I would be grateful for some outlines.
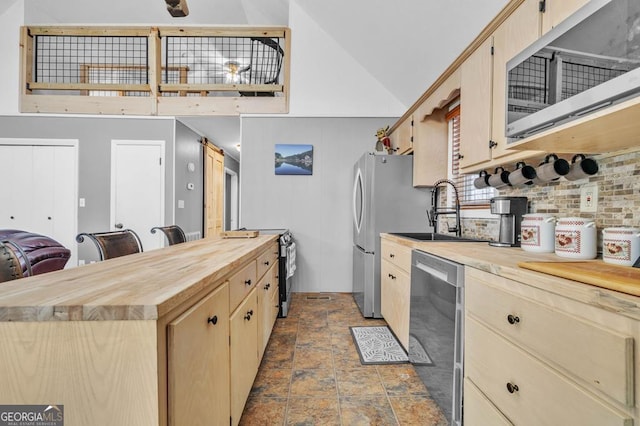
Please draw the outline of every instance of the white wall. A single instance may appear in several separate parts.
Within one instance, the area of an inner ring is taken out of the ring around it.
[[[292,36],[290,116],[358,117],[401,116],[409,106],[403,104],[378,81],[331,37],[298,4],[299,0],[290,0],[289,24]]]
[[[242,121],[241,186],[241,226],[249,228],[290,228],[298,246],[294,292],[352,292],[352,217],[353,165],[364,152],[373,150],[375,143],[375,129],[395,121],[389,118],[253,118],[243,117]],[[313,176],[276,176],[274,170],[274,147],[276,143],[291,144],[312,144],[314,149]]]
[[[24,22],[24,0],[17,0],[4,11],[4,13],[0,11],[0,39],[3,47],[0,50],[2,54],[2,63],[0,67],[0,110],[0,115],[13,115],[18,113],[19,109],[19,28]]]

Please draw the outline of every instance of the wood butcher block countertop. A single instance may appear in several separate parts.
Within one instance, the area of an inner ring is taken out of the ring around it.
[[[389,234],[381,234],[382,238],[395,242],[399,244],[426,252],[487,272],[595,306],[640,320],[640,297],[606,288],[555,276],[519,267],[517,263],[526,262],[565,262],[573,260],[557,256],[553,253],[537,253],[527,252],[519,248],[492,247],[485,242],[418,241]],[[587,262],[606,265],[599,258]],[[583,259],[575,262],[585,262]]]
[[[277,240],[277,235],[266,235],[254,238],[234,239],[209,238],[86,265],[8,282],[0,283],[0,321],[156,320],[181,303],[207,288],[214,289],[228,276],[249,259],[254,258],[272,241]]]

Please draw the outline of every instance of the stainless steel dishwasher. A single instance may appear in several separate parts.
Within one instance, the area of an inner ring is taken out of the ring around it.
[[[440,257],[417,250],[412,250],[409,358],[428,390],[430,395],[439,406],[451,425],[462,425],[463,351],[464,270],[462,265]]]

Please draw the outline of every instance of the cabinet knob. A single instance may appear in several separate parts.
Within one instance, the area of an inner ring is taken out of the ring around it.
[[[266,266],[267,266],[271,263],[269,261],[265,261],[264,264]]]
[[[265,290],[268,290],[270,287],[270,283],[267,283],[264,287]]]
[[[52,220],[52,217],[50,216],[47,217],[48,220]]]
[[[460,154],[458,154],[458,160],[460,160],[464,158],[464,155]]]
[[[213,316],[208,318],[207,321],[209,323],[213,324],[213,325],[217,324],[218,320],[217,316],[215,315]]]
[[[397,277],[389,273],[388,276],[390,278],[393,280],[397,279],[395,278]]]
[[[508,323],[513,325],[518,323],[520,322],[520,318],[511,314],[510,313],[507,317],[507,319]]]
[[[251,285],[252,282],[251,279],[248,279],[247,281],[246,279],[244,283],[247,285]]]
[[[498,144],[498,143],[492,140],[490,140],[489,143],[489,148],[491,149],[497,146]]]
[[[519,391],[519,389],[517,385],[510,382],[509,381],[506,385],[508,392],[513,394],[514,393],[518,391]]]
[[[244,317],[245,320],[250,321],[251,318],[253,314],[253,310],[249,310],[251,311],[248,311],[246,315]]]
[[[391,253],[389,255],[390,258],[394,258],[395,256],[395,254]]]

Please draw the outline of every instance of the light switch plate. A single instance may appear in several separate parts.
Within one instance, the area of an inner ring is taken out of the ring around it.
[[[597,212],[598,194],[598,187],[596,183],[592,183],[581,187],[580,204],[580,212],[590,212],[594,213]]]

